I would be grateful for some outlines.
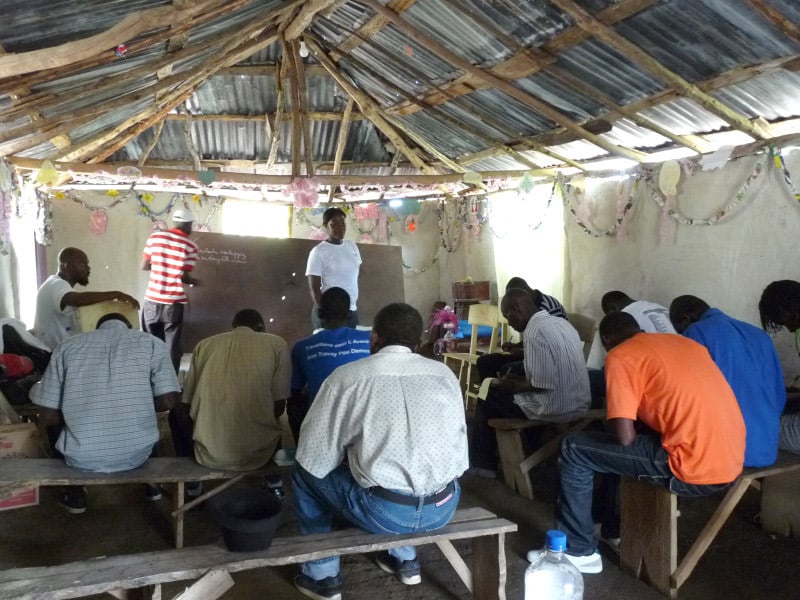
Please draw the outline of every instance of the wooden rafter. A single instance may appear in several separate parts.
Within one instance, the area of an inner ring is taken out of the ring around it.
[[[775,27],[795,42],[800,43],[800,27],[791,21],[786,17],[777,9],[763,0],[745,0],[751,7]]]
[[[310,24],[316,14],[326,9],[333,4],[335,0],[307,0],[303,5],[296,17],[287,25],[283,32],[284,37],[287,41],[291,41],[300,37],[305,30]]]
[[[275,64],[239,64],[219,70],[219,75],[232,75],[237,76],[241,75],[250,77],[259,76],[277,76],[279,69],[279,65]],[[306,75],[327,75],[327,71],[319,65],[313,64],[307,64],[305,67]]]
[[[466,95],[475,91],[492,87],[488,82],[478,80],[468,73],[442,87],[449,93],[445,96],[438,90],[431,93],[424,98],[425,102],[433,105],[445,102],[454,97]],[[656,4],[659,0],[622,0],[596,13],[596,18],[607,26],[630,17]],[[496,73],[508,79],[529,77],[551,62],[542,59],[535,61],[526,58],[523,53],[518,53],[496,67]],[[562,32],[541,47],[542,52],[552,56],[589,38],[589,34],[578,27],[572,27]],[[401,102],[390,109],[391,113],[408,114],[419,109],[412,104]]]
[[[63,160],[85,160],[90,157],[91,162],[102,161],[148,128],[152,126],[192,94],[197,87],[220,68],[240,61],[274,42],[276,38],[274,30],[264,31],[269,25],[256,23],[251,25],[223,48],[221,52],[194,69],[191,75],[168,96],[163,105],[155,103],[139,114],[127,120],[112,130],[101,133],[59,157]]]
[[[415,184],[420,185],[435,185],[451,183],[462,183],[464,174],[459,173],[437,174],[433,173],[421,175],[380,176],[376,175],[334,175],[320,174],[317,177],[321,185],[347,185],[351,186],[372,184],[393,185]],[[264,175],[226,172],[220,174],[219,180],[236,184],[285,186],[291,183],[292,177],[288,175]],[[172,181],[182,180],[199,183],[197,172],[191,169],[185,170],[145,166],[141,168],[142,177],[149,177]],[[109,164],[96,164],[77,162],[65,162],[55,161],[54,166],[58,172],[72,172],[79,174],[107,173]],[[550,177],[557,173],[557,169],[539,169],[535,170],[505,171],[483,171],[479,173],[483,179],[507,178],[518,178],[528,174],[533,177]],[[10,157],[8,161],[19,168],[27,170],[39,170],[42,160],[20,157]]]
[[[329,56],[311,39],[307,39],[307,44],[317,60],[322,64],[337,83],[358,105],[362,113],[394,144],[395,148],[402,152],[414,166],[425,174],[431,175],[436,174],[436,170],[431,167],[420,158],[416,151],[409,146],[386,119],[374,101],[366,94],[360,90],[341,74]]]
[[[350,96],[344,111],[344,116],[341,123],[335,152],[333,169],[332,170],[332,175],[338,175],[340,171],[343,156],[347,141],[349,130],[350,120],[352,116],[354,104],[354,99]],[[335,190],[334,185],[329,187],[328,202],[332,202]]]
[[[277,111],[274,113],[270,113],[259,115],[230,114],[193,114],[193,120],[198,121],[241,122],[262,122],[266,116],[271,120],[287,121],[291,120],[291,115],[281,111],[279,115]],[[344,114],[343,112],[329,111],[315,111],[306,113],[306,118],[311,121],[342,121]],[[365,119],[364,115],[355,110],[349,117],[349,121],[359,121]],[[178,115],[172,114],[165,117],[166,120],[180,120]]]
[[[445,47],[426,36],[410,25],[397,14],[387,9],[376,0],[363,0],[371,9],[383,15],[410,37],[436,55],[463,70],[485,81],[504,93],[535,110],[540,114],[557,123],[581,137],[606,150],[612,154],[640,162],[646,161],[646,154],[630,149],[621,147],[593,134],[571,120],[548,104],[517,87],[508,81],[489,71],[473,65]]]
[[[642,67],[675,89],[680,93],[695,102],[733,127],[758,139],[763,139],[769,136],[745,117],[703,91],[663,65],[649,54],[619,34],[613,29],[601,23],[573,0],[549,0],[556,6],[573,18],[580,27]]]
[[[309,177],[314,175],[313,158],[313,144],[308,117],[308,103],[306,79],[303,59],[300,55],[300,44],[299,40],[295,39],[290,42],[290,46],[294,61],[300,106],[304,154],[306,165],[306,173]]]
[[[65,43],[57,47],[45,48],[19,53],[0,56],[0,79],[48,69],[54,69],[67,66],[112,50],[123,40],[131,40],[143,33],[189,20],[199,14],[225,3],[224,0],[206,0],[179,10],[173,5],[150,8],[127,15],[118,23],[105,31],[86,38]]]
[[[374,17],[361,26],[358,30],[339,44],[336,49],[338,51],[348,53],[361,44],[365,38],[370,38],[381,30],[389,22],[386,18],[376,13]],[[399,14],[403,13],[414,5],[417,0],[391,0],[387,3],[387,7]]]
[[[190,31],[232,12],[251,2],[251,0],[229,0],[225,2],[221,2],[219,6],[178,24],[174,27],[166,28],[150,35],[141,36],[127,44],[127,57],[135,57],[138,52],[151,48],[181,33]],[[69,69],[49,69],[11,78],[0,78],[0,89],[12,92],[18,87],[23,86],[35,87],[42,84],[62,78],[66,72],[73,73],[119,61],[112,50],[88,59],[70,64]],[[266,16],[273,18],[282,18],[287,12],[292,10],[304,0],[291,0],[290,2]]]
[[[485,133],[466,122],[452,117],[437,106],[425,106],[423,101],[419,100],[374,70],[368,65],[354,56],[349,56],[347,60],[357,66],[381,84],[396,94],[405,98],[409,102],[415,103],[435,114],[437,118],[466,133],[497,150],[499,155],[506,154],[521,164],[533,168],[539,168],[537,165],[513,149],[506,146],[500,138],[489,138]],[[510,139],[514,136],[501,123],[488,114],[476,115],[492,127],[504,132]],[[446,155],[444,160],[439,160],[445,165],[457,172],[466,172],[467,170],[460,160],[451,161]],[[583,170],[582,166],[578,163],[565,158],[565,163]],[[384,113],[391,122],[399,122],[391,114]],[[436,150],[428,152],[437,157],[443,156]],[[538,150],[547,154],[547,149],[542,148]],[[391,57],[385,56],[386,60],[391,60]],[[422,73],[414,76],[423,77]]]
[[[7,119],[13,119],[26,111],[31,110],[54,112],[59,105],[70,101],[69,91],[78,90],[83,95],[113,91],[115,87],[149,76],[154,72],[160,72],[169,69],[171,74],[172,66],[177,62],[197,56],[218,47],[229,40],[232,34],[231,30],[225,30],[155,61],[149,62],[114,76],[104,77],[91,83],[80,82],[75,84],[75,88],[70,88],[56,94],[52,93],[39,93],[27,98],[14,101],[11,106],[0,111],[0,120]],[[240,33],[237,27],[236,34]]]

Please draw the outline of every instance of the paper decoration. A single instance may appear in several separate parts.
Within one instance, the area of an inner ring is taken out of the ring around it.
[[[124,57],[127,52],[127,46],[124,44],[119,44],[115,49],[115,56],[120,57]]]
[[[314,178],[304,177],[295,177],[283,192],[284,196],[292,196],[295,208],[310,208],[316,206],[318,202],[318,194],[317,190],[318,182]]]
[[[44,160],[36,177],[36,182],[40,183],[47,186],[53,185],[58,180],[58,173],[53,164],[50,160]]]
[[[356,220],[373,219],[377,220],[379,218],[378,209],[378,205],[375,203],[370,203],[368,204],[358,204],[354,206],[354,215]]]
[[[122,166],[117,168],[117,173],[119,176],[137,178],[141,176],[141,170],[134,166]]]
[[[90,213],[89,226],[90,232],[96,235],[101,235],[105,234],[107,226],[107,214],[105,210],[101,209],[95,209]]]
[[[207,186],[214,182],[216,177],[216,172],[211,170],[206,170],[197,172],[198,180],[205,186]]]
[[[534,188],[534,182],[529,173],[527,171],[523,176],[518,186],[518,190],[526,194],[531,192]]]
[[[407,215],[404,225],[404,230],[408,233],[415,233],[417,230],[417,226],[416,219],[414,215]]]
[[[679,163],[674,160],[663,162],[659,171],[658,182],[659,187],[665,199],[660,218],[658,234],[658,241],[659,245],[669,243],[674,244],[677,232],[677,223],[670,217],[670,213],[675,211],[677,204],[677,187],[681,174],[681,168]]]

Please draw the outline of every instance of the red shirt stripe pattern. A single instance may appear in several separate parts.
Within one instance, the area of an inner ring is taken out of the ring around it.
[[[174,228],[164,231],[156,231],[150,235],[144,249],[144,257],[151,262],[150,278],[144,299],[154,302],[165,304],[184,303],[188,301],[181,279],[184,271],[191,271],[196,263],[199,253],[198,246],[182,231]]]

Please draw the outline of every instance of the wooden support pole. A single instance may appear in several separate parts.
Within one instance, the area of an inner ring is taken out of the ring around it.
[[[283,84],[288,64],[284,57],[281,61],[279,75],[276,79],[276,109],[275,122],[272,129],[270,148],[266,166],[267,171],[271,170],[277,159],[278,152],[281,133],[281,125],[284,115],[286,99],[286,92]]]
[[[350,97],[345,108],[343,118],[340,127],[334,159],[332,175],[338,175],[340,171],[342,159],[346,145],[349,131],[350,120],[355,102],[353,98]],[[329,186],[328,203],[332,202],[335,190],[335,186]]]
[[[747,3],[759,14],[788,37],[796,43],[800,43],[800,27],[787,18],[777,9],[763,0],[746,0]]]
[[[300,111],[300,100],[299,85],[295,57],[290,46],[283,37],[280,37],[281,52],[283,60],[287,63],[289,73],[292,123],[291,136],[291,154],[292,176],[298,178],[301,174],[302,117]]]
[[[311,136],[309,120],[308,119],[308,109],[307,90],[304,63],[299,51],[300,45],[299,41],[295,39],[290,42],[291,50],[293,55],[296,72],[296,78],[298,86],[298,95],[300,103],[300,109],[302,129],[304,154],[306,166],[306,175],[312,177],[314,173],[313,150],[313,140]]]

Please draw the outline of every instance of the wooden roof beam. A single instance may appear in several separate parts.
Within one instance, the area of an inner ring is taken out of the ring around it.
[[[370,38],[381,30],[389,21],[378,13],[336,47],[336,50],[347,53],[351,51],[362,43],[364,39]],[[414,5],[417,0],[391,0],[387,3],[387,7],[399,14],[403,13]]]
[[[332,175],[338,175],[340,171],[342,162],[343,155],[346,145],[348,136],[350,121],[352,115],[355,102],[352,96],[350,97],[345,108],[343,118],[339,130],[332,171]],[[328,198],[329,204],[333,199],[335,190],[335,186],[330,186]]]
[[[800,43],[800,27],[784,16],[778,9],[762,0],[745,0],[755,11],[776,28],[796,43]]]
[[[630,17],[658,3],[659,0],[622,0],[598,12],[596,18],[602,23],[610,25]],[[484,81],[475,81],[468,73],[443,87],[449,93],[445,96],[439,91],[434,91],[425,97],[424,101],[431,105],[441,104],[452,98],[469,94],[476,90],[486,89],[492,86]],[[517,54],[491,70],[508,79],[517,79],[530,76],[549,63],[544,61],[534,62],[521,54]],[[588,39],[591,35],[576,26],[562,32],[541,47],[541,51],[553,55]],[[402,114],[408,114],[419,109],[413,105],[404,102],[396,105],[388,110]]]
[[[368,175],[332,175],[320,174],[316,177],[322,185],[347,185],[351,186],[372,184],[385,185],[433,185],[463,182],[463,174],[459,173],[390,176]],[[217,179],[218,182],[226,182],[258,186],[263,185],[286,186],[292,182],[291,175],[262,175],[246,173],[222,172]],[[144,178],[157,178],[167,181],[179,181],[192,182],[200,187],[197,171],[190,169],[174,169],[144,166],[140,169]],[[109,168],[117,163],[94,164],[90,163],[53,161],[56,171],[66,173],[71,171],[77,174],[109,173]],[[557,174],[557,169],[539,169],[535,170],[503,171],[484,171],[479,173],[483,179],[518,178],[528,174],[534,177],[548,177]],[[37,170],[41,168],[42,160],[22,157],[9,157],[9,163],[23,170]]]
[[[675,89],[681,94],[692,100],[733,127],[758,139],[765,139],[770,135],[744,116],[720,102],[663,65],[643,50],[619,34],[614,29],[601,23],[573,0],[549,0],[575,20],[578,25],[593,36],[633,61]]]
[[[151,35],[141,36],[127,44],[127,56],[131,57],[140,51],[165,41],[177,35],[208,23],[220,17],[235,11],[252,0],[229,0],[221,3],[216,8],[207,11],[168,29],[164,29]],[[70,64],[67,69],[49,69],[28,74],[20,77],[0,78],[0,90],[13,90],[17,87],[24,86],[34,87],[41,84],[61,78],[68,74],[74,73],[120,60],[113,52],[106,52],[97,56]],[[267,15],[272,18],[282,18],[285,13],[293,9],[304,0],[292,0],[287,4]],[[114,47],[120,42],[116,41]]]
[[[415,167],[424,173],[431,175],[436,174],[436,170],[423,161],[414,149],[409,146],[386,119],[376,103],[367,95],[350,82],[336,67],[332,60],[313,39],[307,38],[306,43],[316,58],[330,74],[331,76],[344,91],[355,100],[363,114],[394,144],[395,148],[403,153]]]
[[[272,119],[278,118],[281,121],[287,121],[291,120],[291,115],[283,113],[279,116],[275,112],[270,114],[254,115],[230,114],[192,114],[193,120],[198,121],[247,122],[262,122],[266,116]],[[313,111],[307,113],[306,117],[312,121],[341,121],[344,117],[344,112],[328,111]],[[354,111],[349,118],[350,121],[359,121],[367,118],[358,111]],[[176,114],[170,114],[165,117],[166,120],[178,120],[182,117]]]
[[[361,0],[368,6],[375,11],[387,17],[392,23],[403,31],[412,39],[424,46],[430,51],[459,68],[477,77],[511,97],[535,110],[540,114],[564,127],[579,136],[604,149],[612,154],[640,162],[646,161],[646,155],[640,152],[615,145],[583,128],[558,111],[548,104],[531,95],[504,79],[489,71],[477,67],[443,46],[424,35],[405,21],[395,13],[385,7],[375,0]]]
[[[298,14],[292,21],[288,23],[283,32],[286,41],[291,41],[300,37],[306,29],[311,23],[316,14],[325,10],[335,2],[335,0],[309,0],[302,5]]]
[[[112,50],[122,41],[134,39],[142,33],[190,20],[194,17],[221,4],[225,4],[225,0],[207,0],[179,9],[173,5],[161,6],[135,12],[128,15],[115,25],[105,31],[89,37],[64,43],[55,47],[43,48],[27,52],[7,54],[0,57],[0,78],[6,78],[33,72],[67,66]]]
[[[141,133],[156,123],[192,94],[199,85],[220,68],[238,62],[273,43],[277,38],[273,29],[265,31],[269,25],[255,23],[247,28],[227,45],[217,54],[202,64],[189,75],[185,74],[185,80],[163,100],[163,105],[156,102],[141,113],[130,118],[111,130],[102,132],[61,154],[59,159],[69,161],[90,159],[91,162],[100,162]]]

